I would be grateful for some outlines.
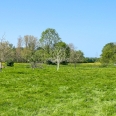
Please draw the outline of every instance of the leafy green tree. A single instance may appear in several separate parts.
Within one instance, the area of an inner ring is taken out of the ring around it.
[[[33,56],[34,61],[36,61],[40,63],[44,63],[46,60],[46,56],[47,58],[46,54],[47,55],[44,49],[40,48],[37,50],[36,50]]]
[[[54,45],[55,44],[61,41],[61,39],[55,29],[49,28],[44,31],[42,33],[40,40],[41,45],[44,50],[47,51],[48,54],[50,54],[51,47],[52,49]]]
[[[112,63],[116,63],[116,44],[114,43],[109,43],[105,45],[102,50],[101,59],[100,58],[101,62],[101,63],[106,64]]]

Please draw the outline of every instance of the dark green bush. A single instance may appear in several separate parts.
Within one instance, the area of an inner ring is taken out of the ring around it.
[[[65,59],[65,61],[63,61],[59,64],[65,65],[68,65],[68,63]]]
[[[7,66],[12,66],[10,67],[14,66],[14,61],[10,61],[10,60],[6,62]]]
[[[47,59],[46,64],[52,65],[56,65],[56,62],[50,61],[52,60],[48,60]]]

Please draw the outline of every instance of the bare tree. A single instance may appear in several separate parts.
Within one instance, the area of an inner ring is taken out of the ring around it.
[[[66,43],[62,42],[57,42],[59,43],[55,44],[51,51],[51,55],[55,63],[56,61],[57,65],[57,72],[59,69],[60,63],[65,60],[66,56],[66,50],[67,46]]]
[[[24,38],[20,37],[18,38],[17,49],[16,50],[17,56],[20,62],[21,60],[27,62],[31,60],[32,59],[35,52],[39,46],[39,42],[37,38],[31,35],[27,35],[23,37]]]
[[[30,49],[32,51],[36,50],[39,46],[39,42],[37,38],[31,35],[27,35],[25,36],[24,37],[24,45],[26,49]]]
[[[76,67],[77,62],[81,62],[83,60],[84,56],[83,52],[80,50],[76,50],[75,46],[71,43],[70,45],[69,43],[70,51],[70,56],[69,61],[73,63],[74,63],[75,69]]]
[[[0,40],[0,56],[1,68],[2,66],[2,62],[5,62],[8,58],[9,60],[10,55],[11,57],[13,53],[12,50],[12,44],[8,44],[10,43],[7,41],[5,41],[5,39],[4,34]]]
[[[23,41],[22,37],[19,37],[18,39],[16,51],[16,56],[17,62],[21,62],[22,60],[22,53],[23,45]]]
[[[57,65],[57,72],[59,70],[60,62],[64,60],[65,60],[65,54],[66,56],[65,52],[65,48],[57,47],[55,47],[52,52],[52,57],[55,63],[56,61]]]

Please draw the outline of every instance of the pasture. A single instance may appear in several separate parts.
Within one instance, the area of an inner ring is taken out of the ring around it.
[[[0,73],[0,116],[116,116],[116,67],[101,67],[97,64],[83,64],[77,65],[76,70],[73,65],[60,66],[60,67],[59,71],[56,71],[56,66],[46,65],[41,69],[41,68],[34,69],[34,70],[30,68],[29,64],[15,64],[14,67],[7,67],[3,69]]]

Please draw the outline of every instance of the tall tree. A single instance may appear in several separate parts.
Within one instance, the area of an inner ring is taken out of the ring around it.
[[[22,61],[20,62],[25,62],[32,61],[33,58],[35,53],[39,46],[39,40],[35,37],[31,35],[26,35],[23,37],[19,37],[18,40],[17,44],[16,53],[17,61],[19,62]]]
[[[61,41],[61,39],[55,29],[49,28],[44,31],[42,33],[40,40],[41,44],[44,49],[45,50],[46,50],[49,55],[50,51],[50,50],[54,45],[55,44]]]
[[[31,35],[28,35],[24,36],[24,44],[25,48],[31,50],[33,53],[39,46],[39,42],[37,38]]]
[[[24,38],[20,37],[18,39],[16,51],[16,61],[18,62],[22,62],[23,61],[22,58],[23,60],[22,56],[23,44],[23,39]]]
[[[39,40],[35,37],[31,35],[28,35],[24,36],[23,40],[24,46],[22,51],[22,55],[26,62],[33,59],[35,51],[36,51],[39,46]]]

